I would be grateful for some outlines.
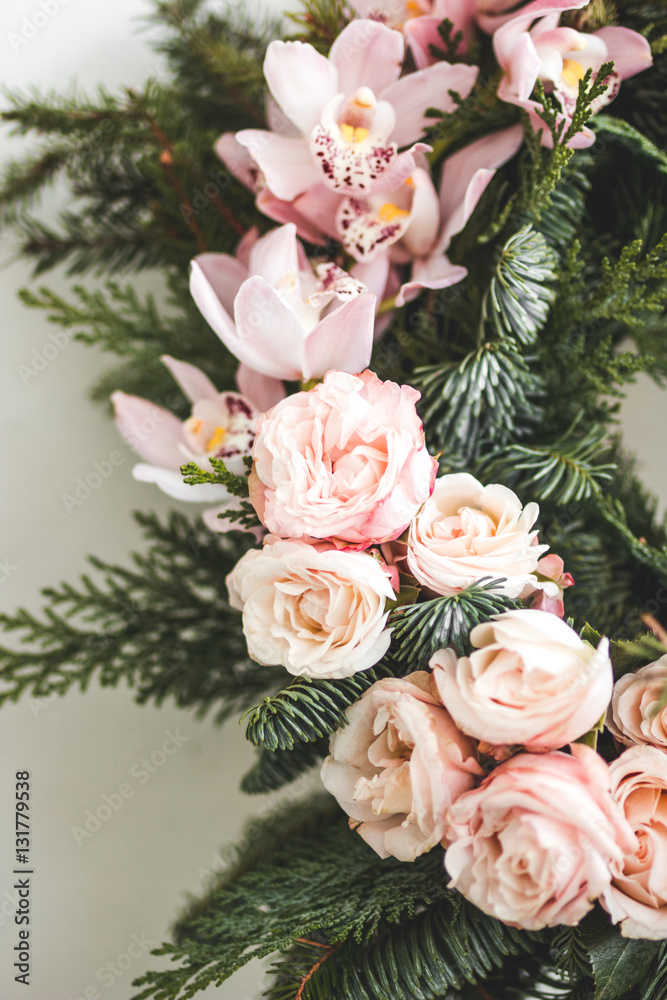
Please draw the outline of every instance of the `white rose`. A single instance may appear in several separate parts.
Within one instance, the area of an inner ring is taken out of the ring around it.
[[[476,626],[470,633],[471,644],[476,648],[469,657],[458,658],[452,649],[440,650],[431,658],[435,685],[443,703],[461,730],[469,735],[496,745],[520,745],[535,751],[557,749],[585,734],[600,720],[610,700],[613,682],[612,666],[608,653],[608,640],[603,637],[597,649],[581,639],[571,627],[551,613],[527,609],[497,614],[492,621]]]
[[[250,656],[263,665],[282,664],[292,674],[323,678],[344,678],[369,668],[381,659],[390,644],[390,630],[385,628],[388,613],[384,604],[395,597],[386,568],[380,559],[367,553],[336,549],[328,544],[312,545],[299,540],[282,540],[269,535],[262,549],[247,551],[226,579],[231,606],[243,612],[243,626]]]
[[[537,503],[528,503],[524,509],[516,493],[501,485],[495,484],[484,486],[469,473],[443,475],[436,481],[434,491],[414,519],[410,528],[408,543],[408,564],[412,573],[421,584],[438,594],[446,595],[459,592],[484,577],[507,578],[499,591],[512,598],[526,596],[535,589],[536,579],[534,575],[538,561],[548,546],[535,544],[538,531],[530,531],[539,514]]]

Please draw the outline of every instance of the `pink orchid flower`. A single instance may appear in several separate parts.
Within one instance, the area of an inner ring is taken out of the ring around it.
[[[192,260],[190,289],[198,308],[225,345],[243,364],[240,385],[253,385],[251,371],[265,377],[265,396],[278,380],[307,380],[321,377],[332,368],[352,373],[362,370],[368,365],[372,348],[375,298],[362,283],[331,263],[316,264],[313,270],[296,235],[296,226],[290,222],[259,239],[251,248],[247,266],[237,258],[224,254],[205,253]],[[276,388],[276,395],[284,395],[282,388]]]
[[[230,471],[238,475],[245,471],[243,458],[251,453],[259,412],[247,397],[233,392],[219,392],[205,374],[194,366],[165,355],[162,360],[184,393],[193,404],[191,416],[182,422],[170,411],[143,398],[116,391],[112,395],[116,424],[126,443],[145,461],[132,468],[133,477],[137,480],[156,484],[164,493],[177,500],[206,503],[217,503],[221,505],[206,513],[203,518],[213,530],[222,531],[231,526],[218,520],[217,515],[235,506],[237,502],[223,485],[206,484],[191,486],[185,484],[179,470],[184,463],[191,461],[208,470],[210,457],[222,458]]]
[[[516,154],[523,140],[523,128],[519,125],[483,137],[445,160],[438,194],[426,170],[418,168],[402,188],[387,195],[371,195],[366,198],[347,198],[338,213],[345,248],[363,264],[354,268],[355,275],[375,290],[382,281],[388,279],[390,265],[411,265],[411,278],[401,285],[396,296],[396,305],[400,306],[415,296],[421,288],[441,289],[462,280],[468,274],[465,268],[451,263],[446,254],[452,238],[463,229],[496,170]]]
[[[493,45],[498,62],[504,72],[498,91],[499,98],[527,110],[536,131],[542,129],[542,144],[550,147],[553,143],[553,136],[537,113],[538,103],[530,97],[538,80],[543,83],[546,91],[553,94],[560,103],[563,113],[560,119],[568,128],[577,100],[579,82],[590,67],[596,75],[604,62],[613,60],[614,66],[607,91],[593,104],[596,112],[611,102],[618,92],[620,81],[646,69],[653,63],[650,48],[646,38],[633,31],[620,27],[607,27],[590,34],[557,25],[561,11],[584,7],[589,0],[536,0],[498,29],[493,36]],[[594,132],[586,128],[569,141],[570,148],[585,148],[594,141]]]
[[[265,77],[279,110],[285,114],[290,134],[250,129],[237,133],[236,140],[248,149],[264,176],[266,185],[275,197],[289,202],[320,183],[335,191],[371,191],[381,182],[386,189],[413,173],[415,152],[429,148],[420,142],[401,154],[398,149],[415,143],[429,124],[424,112],[432,105],[449,112],[455,107],[450,90],[467,97],[477,76],[478,67],[442,62],[399,79],[405,49],[403,36],[377,21],[357,20],[350,23],[335,40],[327,59],[307,43],[274,41],[269,45],[264,65]]]

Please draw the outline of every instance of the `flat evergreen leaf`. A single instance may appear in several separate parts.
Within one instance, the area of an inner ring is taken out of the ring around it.
[[[588,952],[595,979],[595,993],[594,1000],[610,1000],[624,995],[639,982],[656,956],[660,948],[660,942],[637,939],[622,938],[618,928],[612,926],[607,915],[597,909],[580,924],[580,931]]]

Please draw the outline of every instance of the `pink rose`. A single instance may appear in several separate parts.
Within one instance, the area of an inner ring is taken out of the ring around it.
[[[476,759],[474,742],[458,732],[449,714],[431,693],[429,673],[420,670],[404,678],[386,678],[375,683],[347,712],[348,725],[336,732],[331,738],[331,753],[322,766],[322,781],[351,818],[351,824],[380,857],[392,856],[410,862],[439,843],[444,833],[446,809],[464,792],[473,787],[475,778],[483,773]]]
[[[486,913],[515,926],[530,930],[561,924],[575,926],[591,908],[593,901],[608,889],[612,878],[621,872],[625,852],[633,849],[635,837],[610,793],[609,768],[595,752],[584,745],[572,745],[574,756],[557,751],[543,755],[521,754],[502,764],[475,790],[463,794],[449,810],[448,847],[444,863],[452,879],[450,884]]]
[[[399,537],[432,490],[438,463],[426,451],[422,425],[415,408],[419,393],[410,387],[382,381],[368,370],[356,376],[331,370],[320,385],[286,398],[259,419],[253,452],[254,466],[250,478],[250,498],[263,524],[277,536],[329,539],[360,549]]]
[[[384,656],[390,642],[390,630],[385,628],[388,613],[384,604],[395,597],[387,571],[381,560],[365,552],[340,551],[328,545],[313,545],[297,540],[285,540],[268,537],[263,548],[247,551],[226,579],[231,606],[243,612],[243,627],[250,656],[262,665],[282,664],[291,674],[325,678],[342,678],[369,668]]]
[[[627,746],[640,745],[651,745],[667,752],[667,707],[658,708],[667,684],[667,653],[656,661],[643,667],[636,672],[625,674],[615,684],[606,720],[606,725],[616,739]]]
[[[514,598],[525,596],[533,590],[536,582],[534,575],[540,556],[549,546],[536,544],[537,530],[531,530],[539,514],[537,503],[529,503],[524,509],[517,495],[506,487],[496,484],[484,486],[470,474],[460,473],[443,476],[436,480],[434,490],[411,524],[408,543],[408,564],[412,573],[422,585],[441,595],[457,593],[484,577],[506,578],[500,589],[502,593]]]
[[[634,938],[663,939],[667,937],[667,816],[667,755],[652,747],[638,746],[627,750],[610,765],[612,793],[621,806],[637,837],[637,844],[627,852],[622,872],[615,875],[612,884],[605,892],[602,900],[614,923],[621,921],[621,934],[625,937]]]
[[[471,642],[476,648],[469,657],[458,657],[452,649],[438,650],[431,659],[435,684],[441,699],[460,728],[469,735],[496,745],[520,744],[533,751],[556,749],[581,736],[596,724],[605,711],[611,696],[613,678],[607,638],[603,638],[597,649],[581,639],[573,629],[554,615],[537,610],[518,610],[495,615],[492,621],[476,626],[470,633]]]

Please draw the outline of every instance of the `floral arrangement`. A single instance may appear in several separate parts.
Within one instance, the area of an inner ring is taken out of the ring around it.
[[[67,257],[74,269],[163,267],[178,317],[163,317],[128,285],[108,284],[109,298],[80,289],[77,307],[44,290],[23,295],[64,326],[89,323],[87,338],[130,358],[97,392],[111,395],[118,431],[142,460],[132,473],[175,499],[207,505],[200,520],[141,518],[154,545],[133,573],[101,564],[107,586],[55,591],[44,622],[22,612],[4,622],[39,648],[1,653],[6,697],[63,690],[99,671],[103,684],[128,679],[142,700],[169,697],[225,717],[241,707],[259,759],[241,785],[249,794],[277,790],[316,768],[325,791],[286,800],[178,925],[170,952],[178,965],[143,977],[138,998],[190,997],[253,958],[279,952],[265,996],[281,1000],[506,997],[662,999],[667,989],[667,648],[659,595],[667,565],[667,534],[612,430],[621,386],[642,370],[664,380],[667,244],[664,229],[667,12],[646,0],[437,0],[414,3],[307,1],[289,40],[211,12],[198,0],[158,3],[157,18],[176,34],[161,46],[171,60],[174,82],[103,101],[103,109],[18,98],[4,117],[19,126],[77,138],[7,172],[0,202],[41,271]],[[61,169],[91,203],[92,231],[71,212],[59,234],[17,212]],[[93,650],[72,617],[107,623],[126,586],[138,613]],[[82,140],[102,113],[116,124],[91,155]],[[201,181],[214,156],[224,165],[224,184]],[[175,404],[165,407],[165,377],[181,389]]]

